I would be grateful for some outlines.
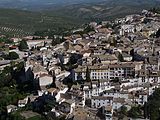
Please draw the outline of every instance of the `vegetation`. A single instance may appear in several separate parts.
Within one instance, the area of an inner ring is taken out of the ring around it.
[[[2,69],[0,72],[0,88],[2,88],[7,86],[8,87],[9,86],[14,85],[15,81],[10,79],[12,79],[12,70],[14,70],[10,67],[5,67],[3,71]]]
[[[110,45],[116,47],[117,46],[117,42],[114,36],[113,38],[112,35],[109,39],[110,43]]]
[[[112,80],[111,81],[111,82],[116,83],[120,83],[122,81],[117,77]]]
[[[155,7],[151,9],[148,11],[152,11],[151,12],[160,14],[160,8],[159,7],[155,8]]]
[[[143,116],[141,106],[133,106],[128,112],[128,116],[132,118],[141,118]]]
[[[16,112],[17,113],[11,114],[9,114],[7,119],[16,120],[24,120],[25,118],[20,115],[20,114]]]
[[[9,52],[8,59],[11,60],[15,60],[19,58],[19,55],[15,52]]]
[[[47,36],[51,39],[54,38],[54,35],[61,35],[62,36],[67,35],[65,34],[71,30],[71,28],[62,28],[57,26],[57,28],[53,29],[50,30],[50,29],[47,30],[35,31],[34,35],[39,36],[41,36],[43,38]]]
[[[20,36],[33,35],[34,33],[37,35],[41,34],[46,35],[46,33],[49,34],[56,34],[59,32],[65,31],[73,28],[83,23],[79,20],[69,17],[66,15],[60,15],[57,13],[51,14],[48,12],[34,12],[21,10],[11,9],[2,9],[1,7],[0,12],[0,22],[1,20],[0,26],[0,30],[2,34],[6,34],[10,36],[15,36],[19,37]],[[48,32],[43,32],[46,31]],[[39,32],[36,32],[37,31]]]
[[[160,101],[159,103],[160,99],[160,88],[156,89],[155,91],[148,99],[147,105],[147,109],[145,109],[146,114],[148,119],[149,117],[150,119],[151,120],[159,120],[160,118]]]
[[[87,25],[84,29],[83,31],[78,31],[73,34],[80,34],[82,37],[83,34],[87,34],[92,31],[95,31],[95,29],[89,25]]]
[[[2,37],[1,39],[0,37],[0,43],[4,43],[2,42],[7,43],[11,43],[13,42],[6,37]]]
[[[87,66],[86,73],[86,80],[87,82],[91,82],[90,73],[90,71],[88,67]]]
[[[6,110],[6,106],[11,104],[16,105],[17,105],[18,100],[21,99],[25,98],[25,97],[27,93],[23,90],[18,88],[18,86],[22,86],[22,84],[18,84],[17,79],[16,81],[16,77],[17,77],[20,70],[21,72],[23,68],[23,66],[24,68],[23,63],[15,64],[13,62],[9,68],[8,66],[3,69],[5,70],[1,70],[0,73],[0,118],[1,120],[5,120],[9,118],[13,119],[14,120],[21,120],[17,115],[13,116],[15,115],[9,115],[9,117]]]
[[[45,119],[40,116],[35,116],[33,117],[32,117],[26,120],[43,120]]]
[[[120,62],[124,62],[124,59],[121,53],[119,53],[118,58]]]
[[[19,55],[17,53],[13,51],[14,52],[9,52],[9,54],[3,54],[2,57],[3,59],[8,60],[15,60],[19,58]]]
[[[52,46],[54,46],[61,43],[65,41],[65,39],[64,38],[56,37],[57,38],[53,38],[52,41]]]
[[[28,49],[28,46],[26,41],[25,40],[21,40],[23,41],[20,41],[19,48],[19,50],[22,50],[20,51]]]
[[[118,118],[121,119],[123,119],[126,115],[127,117],[127,107],[123,106],[122,106],[118,112]]]
[[[121,106],[121,108],[116,111],[115,116],[116,116],[120,119],[124,119],[125,117],[129,117],[134,119],[143,118],[144,118],[143,114],[144,115],[143,109],[144,111],[144,107],[139,105],[137,106],[136,104],[134,107],[133,105],[129,111],[127,111],[127,107],[125,106]]]
[[[39,97],[36,99],[37,100],[33,102],[31,110],[38,113],[42,115],[45,115],[46,112],[50,112],[52,109],[53,108],[55,107],[57,103],[56,102],[55,98],[53,96],[49,95],[44,95]]]
[[[97,3],[96,4],[92,2],[92,4],[78,4],[70,6],[71,5],[65,6],[65,5],[58,8],[57,7],[53,7],[52,6],[53,10],[49,10],[43,11],[44,10],[34,12],[24,10],[10,9],[0,9],[0,32],[12,36],[16,36],[33,35],[35,32],[35,35],[39,35],[41,34],[43,36],[47,34],[59,34],[63,31],[67,31],[80,26],[85,23],[92,21],[101,22],[99,21],[108,20],[112,20],[116,18],[123,17],[126,15],[130,14],[139,13],[142,11],[141,10],[157,6],[156,2],[153,2],[149,0],[147,1],[140,1],[141,4],[139,4],[139,0],[134,1],[128,0],[117,0],[119,1],[113,0],[110,3],[110,0],[109,0],[105,2],[104,1],[102,5],[101,2]],[[99,10],[95,9],[96,8],[92,6],[96,6],[100,9]],[[39,7],[37,6],[34,8],[40,8],[43,6]]]

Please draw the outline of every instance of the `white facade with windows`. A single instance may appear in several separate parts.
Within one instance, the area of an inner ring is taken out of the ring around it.
[[[129,78],[133,78],[135,75],[135,65],[131,63],[127,64],[128,63],[121,63],[117,64],[116,62],[116,64],[100,65],[94,66],[90,66],[88,67],[90,72],[90,77],[92,80],[96,80],[100,79],[105,80],[105,79],[112,80],[118,78],[118,79]],[[85,80],[86,78],[86,68],[87,70],[86,66],[81,66],[81,69],[80,67],[75,70],[75,80]]]
[[[113,97],[97,96],[92,96],[91,102],[91,106],[94,108],[99,108],[103,106],[107,106],[112,105],[113,101]]]
[[[135,26],[133,25],[128,24],[130,25],[122,25],[120,31],[120,35],[125,35],[125,33],[134,33],[135,31]]]
[[[89,85],[84,85],[85,97],[87,98],[91,98],[93,96],[98,96],[104,91],[109,90],[115,87],[113,86],[112,86],[107,82],[104,82],[100,83],[99,87],[98,85],[97,87],[98,83],[96,84],[92,84],[92,88],[91,90]]]

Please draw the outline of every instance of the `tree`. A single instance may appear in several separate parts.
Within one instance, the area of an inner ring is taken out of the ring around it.
[[[52,44],[51,42],[52,46],[54,46],[61,43],[65,41],[66,40],[62,37],[61,39],[58,35],[58,37],[52,39]]]
[[[69,64],[73,65],[74,64],[79,63],[77,62],[82,62],[80,61],[83,56],[80,54],[75,53],[71,54],[71,55],[69,59]]]
[[[50,86],[48,87],[52,87],[56,88],[56,82],[55,84],[56,78],[55,71],[51,71],[52,78],[52,82]]]
[[[7,116],[7,110],[6,105],[1,105],[0,108],[0,120],[6,120]],[[2,104],[2,103],[1,102],[1,104]]]
[[[19,50],[22,50],[20,51],[28,49],[28,45],[26,41],[25,40],[21,40],[23,41],[20,41],[19,48]]]
[[[145,119],[148,118],[148,110],[147,103],[145,101],[143,109],[144,111],[144,117]]]
[[[10,52],[8,56],[8,59],[13,60],[20,58],[19,57],[19,55],[15,52]]]
[[[0,82],[0,87],[3,87],[13,85],[12,83],[13,83],[11,74],[12,70],[11,67],[7,66],[1,71],[0,72],[0,79],[1,77]]]
[[[117,77],[116,77],[112,80],[111,81],[111,82],[116,83],[120,83],[121,82],[119,78]]]
[[[96,30],[92,27],[93,26],[87,25],[88,26],[84,29],[83,33],[86,34],[89,32],[94,31]]]
[[[119,53],[118,58],[120,62],[123,62],[124,60],[122,54]]]
[[[154,13],[158,13],[159,15],[160,11],[160,8],[155,8],[155,7],[149,10],[150,11]]]
[[[110,38],[109,36],[110,45],[116,47],[117,45],[117,41],[115,37],[111,36]]]
[[[51,45],[52,43],[52,47],[53,46],[57,45],[56,41],[53,37],[52,41]]]
[[[87,66],[86,73],[86,80],[87,82],[91,82],[90,75],[90,71],[88,67]]]
[[[121,113],[125,115],[127,115],[127,107],[125,106],[123,106],[119,109],[121,109]]]
[[[152,120],[159,120],[160,118],[160,101],[159,103],[160,99],[160,88],[158,88],[158,90],[157,88],[151,96],[149,96],[147,104],[148,110],[149,108],[147,115],[151,117],[149,118]]]
[[[12,41],[6,37],[2,37],[1,39],[0,37],[0,43],[4,43],[2,42],[7,43],[9,44],[13,42]]]
[[[128,116],[132,118],[140,118],[138,117],[142,116],[142,112],[140,108],[140,106],[133,106],[128,112]]]
[[[107,23],[104,27],[105,28],[112,28],[112,24],[111,23]]]
[[[25,118],[20,115],[20,114],[16,112],[17,113],[10,114],[8,115],[8,119],[15,120],[24,120]]]
[[[126,116],[127,116],[127,107],[123,106],[121,106],[120,111],[117,113],[119,114],[118,117],[122,119]]]
[[[19,91],[17,87],[17,82],[14,78],[14,76],[20,76],[16,73],[20,70],[17,71],[18,68],[19,70],[22,63],[16,64],[12,63],[11,66],[8,66],[4,68],[4,69],[0,71],[0,97],[1,95],[0,100],[0,120],[23,120],[23,117],[22,119],[18,116],[15,114],[7,114],[7,111],[6,106],[11,104],[15,105],[19,99],[24,99],[27,95],[26,96],[26,91]],[[16,70],[12,68],[17,68]]]

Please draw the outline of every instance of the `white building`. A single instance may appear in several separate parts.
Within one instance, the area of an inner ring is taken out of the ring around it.
[[[133,57],[130,55],[126,53],[122,53],[123,59],[125,61],[132,61]]]
[[[107,106],[112,105],[113,101],[113,97],[97,96],[92,96],[91,101],[91,106],[94,108],[99,108],[103,106]]]
[[[13,105],[8,105],[7,108],[7,113],[9,113],[13,112],[17,110],[17,106]]]
[[[112,84],[108,83],[110,82],[105,80],[100,80],[98,81],[92,81],[92,83],[85,83],[84,86],[83,91],[84,89],[85,94],[85,98],[91,98],[93,96],[98,96],[104,91],[109,90],[115,87],[110,85]],[[92,88],[91,86],[92,84]]]
[[[48,75],[42,75],[44,76],[40,76],[39,79],[39,85],[41,86],[45,86],[50,85],[53,81],[53,77]]]
[[[134,25],[130,25],[129,23],[129,25],[125,24],[126,25],[122,25],[120,31],[120,35],[125,35],[125,33],[134,33],[135,31],[135,26]]]
[[[135,64],[131,62],[129,63],[119,63],[104,65],[98,64],[100,65],[88,66],[88,67],[90,74],[90,78],[93,80],[100,79],[104,80],[107,79],[111,80],[115,79],[119,78],[117,79],[129,78],[133,78],[135,75]],[[82,66],[75,69],[75,80],[81,80],[86,79],[86,70],[87,70],[86,66]]]
[[[28,97],[24,98],[23,100],[19,100],[18,103],[18,107],[25,107],[25,106],[28,102]]]

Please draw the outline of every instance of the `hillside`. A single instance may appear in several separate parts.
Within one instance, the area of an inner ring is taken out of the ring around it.
[[[80,22],[76,22],[79,20],[65,16],[59,16],[55,14],[49,15],[45,13],[35,12],[25,11],[21,10],[9,9],[0,9],[0,32],[3,33],[10,34],[23,35],[27,35],[32,34],[36,31],[49,30],[47,29],[53,30],[64,29],[70,29],[78,25],[83,24]]]
[[[70,16],[72,18],[80,18],[81,20],[92,21],[93,21],[112,20],[119,17],[123,17],[126,15],[132,14],[139,13],[144,9],[150,9],[154,7],[158,7],[160,6],[160,2],[155,0],[100,0],[99,2],[95,3],[96,2],[90,3],[79,4],[71,5],[67,5],[63,7],[61,7],[51,10],[47,11],[51,14],[55,14],[58,13],[63,16],[64,15]]]
[[[36,11],[41,10],[46,10],[48,9],[60,7],[68,5],[79,4],[93,3],[97,3],[102,1],[106,1],[104,0],[0,0],[0,7],[3,8],[13,8],[27,10],[32,10]]]
[[[83,5],[84,4],[97,4],[101,3],[105,4],[107,3],[109,5],[113,4],[118,5],[116,4],[127,5],[139,5],[143,6],[145,4],[149,4],[147,5],[152,4],[150,5],[154,4],[156,5],[160,0],[0,0],[0,7],[7,8],[13,8],[29,10],[44,10],[48,9],[61,7],[64,6],[79,4]]]
[[[58,31],[63,31],[77,27],[81,26],[81,25],[92,21],[96,21],[98,22],[104,20],[112,20],[116,18],[123,17],[126,15],[132,14],[139,13],[144,9],[149,9],[153,7],[159,7],[160,5],[160,1],[158,0],[98,0],[92,0],[86,0],[88,1],[82,0],[61,0],[57,1],[53,0],[40,0],[38,3],[37,0],[33,0],[29,1],[25,0],[17,0],[17,4],[15,1],[11,0],[1,0],[0,3],[0,7],[7,7],[5,8],[0,8],[0,32],[3,33],[20,35],[20,36],[24,35],[28,35],[32,34],[36,31],[49,30],[57,32]],[[8,7],[11,8],[18,8],[16,9],[8,9]],[[14,3],[12,4],[6,4],[7,2],[10,3]],[[23,9],[30,9],[28,10],[21,10]],[[54,6],[59,5],[56,7]]]

